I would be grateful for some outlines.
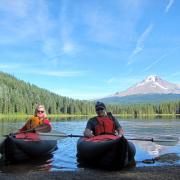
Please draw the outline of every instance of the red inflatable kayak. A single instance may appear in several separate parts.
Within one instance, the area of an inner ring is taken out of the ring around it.
[[[77,162],[78,160],[80,166],[87,166],[98,167],[108,169],[120,169],[127,166],[131,163],[134,162],[134,158],[136,150],[134,145],[132,142],[128,142],[124,137],[121,137],[113,135],[100,135],[90,138],[80,138],[77,143]]]
[[[13,135],[9,135],[5,140],[2,147],[1,152],[6,160],[15,162],[33,158],[40,158],[40,157],[48,155],[54,151],[57,147],[57,141],[55,140],[41,140],[38,134],[36,133],[19,133],[21,134]]]

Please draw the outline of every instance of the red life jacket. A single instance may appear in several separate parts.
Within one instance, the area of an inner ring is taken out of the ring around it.
[[[108,134],[114,134],[115,132],[115,126],[114,122],[110,117],[106,116],[107,117],[102,117],[98,116],[97,119],[98,122],[96,126],[95,127],[95,135]]]
[[[43,119],[42,121],[39,117],[33,116],[32,116],[20,130],[20,132],[28,130],[30,130],[39,126],[39,125],[43,125],[44,124],[49,125],[51,127],[50,123],[48,119]]]

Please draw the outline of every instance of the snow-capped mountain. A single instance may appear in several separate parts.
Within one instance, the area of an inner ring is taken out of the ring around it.
[[[150,75],[144,80],[142,82],[138,83],[134,86],[133,86],[122,92],[118,92],[111,96],[117,96],[119,97],[132,95],[143,94],[180,94],[180,85],[169,82],[165,80],[163,80],[159,77],[155,75]]]
[[[105,103],[119,103],[123,104],[148,103],[156,103],[168,101],[175,101],[180,99],[180,85],[166,81],[155,75],[150,75],[144,80],[138,83],[124,91],[120,92],[98,99],[99,100],[103,101]]]

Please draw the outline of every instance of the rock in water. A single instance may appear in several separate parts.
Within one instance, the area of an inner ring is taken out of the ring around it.
[[[173,153],[169,153],[167,154],[161,155],[155,158],[154,159],[154,160],[159,162],[162,163],[171,163],[172,164],[178,161],[179,159],[180,161],[180,156],[177,155],[179,154]]]

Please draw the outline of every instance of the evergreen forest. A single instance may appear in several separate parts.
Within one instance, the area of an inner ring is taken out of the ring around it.
[[[95,114],[94,103],[96,102],[84,100],[77,100],[70,98],[58,95],[49,91],[45,89],[40,88],[32,84],[23,81],[18,79],[12,75],[0,71],[0,114],[33,114],[35,107],[39,104],[44,104],[46,108],[48,114],[58,114],[81,115],[86,115]],[[107,104],[107,110],[115,114],[130,115],[137,117],[143,115],[148,115],[159,114],[157,115],[166,114],[170,114],[175,115],[180,114],[180,101],[172,101],[174,102],[169,102],[154,104],[147,103],[145,104],[131,104],[127,105],[117,104]]]

